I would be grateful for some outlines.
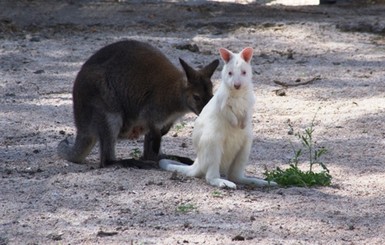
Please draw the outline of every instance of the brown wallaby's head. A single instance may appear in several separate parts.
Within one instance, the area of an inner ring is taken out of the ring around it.
[[[191,67],[183,60],[179,59],[182,66],[186,74],[188,85],[186,96],[186,101],[189,109],[197,115],[201,112],[203,108],[209,101],[213,95],[213,91],[212,93],[213,87],[211,77],[219,64],[219,60],[217,59],[212,62],[208,65],[202,68],[203,69],[196,70]]]

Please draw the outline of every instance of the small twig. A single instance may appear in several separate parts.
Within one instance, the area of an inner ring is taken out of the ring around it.
[[[272,81],[275,83],[282,86],[287,87],[291,87],[304,85],[309,84],[315,81],[320,80],[321,80],[321,76],[319,75],[315,77],[313,77],[313,78],[309,80],[304,82],[292,83],[287,83],[276,80]]]
[[[113,236],[118,234],[118,232],[113,232],[115,231],[109,232],[100,230],[99,232],[98,230],[97,236],[100,237],[104,237]]]

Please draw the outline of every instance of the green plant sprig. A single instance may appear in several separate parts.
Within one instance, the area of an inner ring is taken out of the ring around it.
[[[301,142],[302,148],[296,149],[292,141],[290,142],[294,155],[289,162],[289,168],[283,170],[278,167],[276,169],[272,170],[265,169],[264,175],[266,176],[266,180],[270,181],[274,181],[280,185],[285,187],[290,186],[310,187],[315,186],[330,186],[332,177],[329,173],[329,171],[325,164],[321,160],[322,156],[327,153],[327,149],[323,147],[317,147],[316,143],[313,138],[314,129],[315,123],[316,113],[309,127],[302,132],[295,133],[294,136]],[[302,171],[298,166],[304,153],[307,153],[309,167],[309,171]],[[313,165],[318,165],[323,169],[317,173],[313,171]],[[294,132],[292,125],[289,122],[290,132]]]
[[[303,171],[294,165],[290,163],[290,167],[284,170],[278,167],[274,170],[270,170],[270,171],[266,169],[264,175],[266,176],[266,180],[274,181],[280,185],[285,187],[292,186],[306,187],[321,186],[330,186],[332,177],[327,171],[323,171],[316,173],[312,171]]]

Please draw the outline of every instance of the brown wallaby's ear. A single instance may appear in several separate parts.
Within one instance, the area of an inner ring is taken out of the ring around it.
[[[245,48],[241,51],[241,57],[248,63],[250,63],[251,59],[253,55],[253,48],[249,47]]]
[[[219,50],[221,57],[225,63],[228,63],[233,55],[234,54],[230,51],[224,48],[220,48]]]
[[[196,76],[196,71],[186,63],[183,59],[179,58],[180,63],[182,66],[184,70],[188,80],[190,81],[191,80]]]
[[[209,64],[203,68],[202,67],[201,71],[205,77],[206,76],[207,78],[211,78],[212,76],[219,64],[219,60],[217,59],[216,59]]]

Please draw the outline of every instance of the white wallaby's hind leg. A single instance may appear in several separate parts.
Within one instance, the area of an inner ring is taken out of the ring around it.
[[[201,139],[200,144],[200,151],[198,151],[198,156],[197,160],[201,166],[204,166],[206,170],[206,174],[205,176],[206,180],[210,185],[215,186],[221,188],[227,188],[236,189],[236,184],[228,180],[221,178],[220,173],[220,167],[222,156],[222,145],[219,144],[214,146],[213,142],[219,143],[215,139],[212,143],[209,139],[205,139]]]
[[[243,146],[239,151],[235,157],[229,169],[228,170],[227,177],[231,180],[239,183],[239,179],[240,180],[244,178],[244,171],[246,167],[248,161],[252,143],[252,139],[250,138],[246,138]]]
[[[252,143],[252,139],[247,139],[244,146],[239,152],[233,162],[229,170],[228,175],[229,180],[230,180],[238,184],[249,185],[258,186],[256,187],[271,186],[276,186],[278,185],[274,182],[270,181],[270,182],[256,178],[252,177],[246,177],[244,174],[245,169],[248,161]]]
[[[227,188],[236,189],[236,184],[228,180],[224,179],[220,177],[220,165],[215,162],[211,162],[213,163],[208,167],[206,174],[206,180],[210,185],[215,186],[221,188]]]
[[[210,185],[215,186],[221,188],[225,188],[236,189],[236,185],[235,183],[225,179],[219,178],[212,178],[214,179],[207,180]]]

